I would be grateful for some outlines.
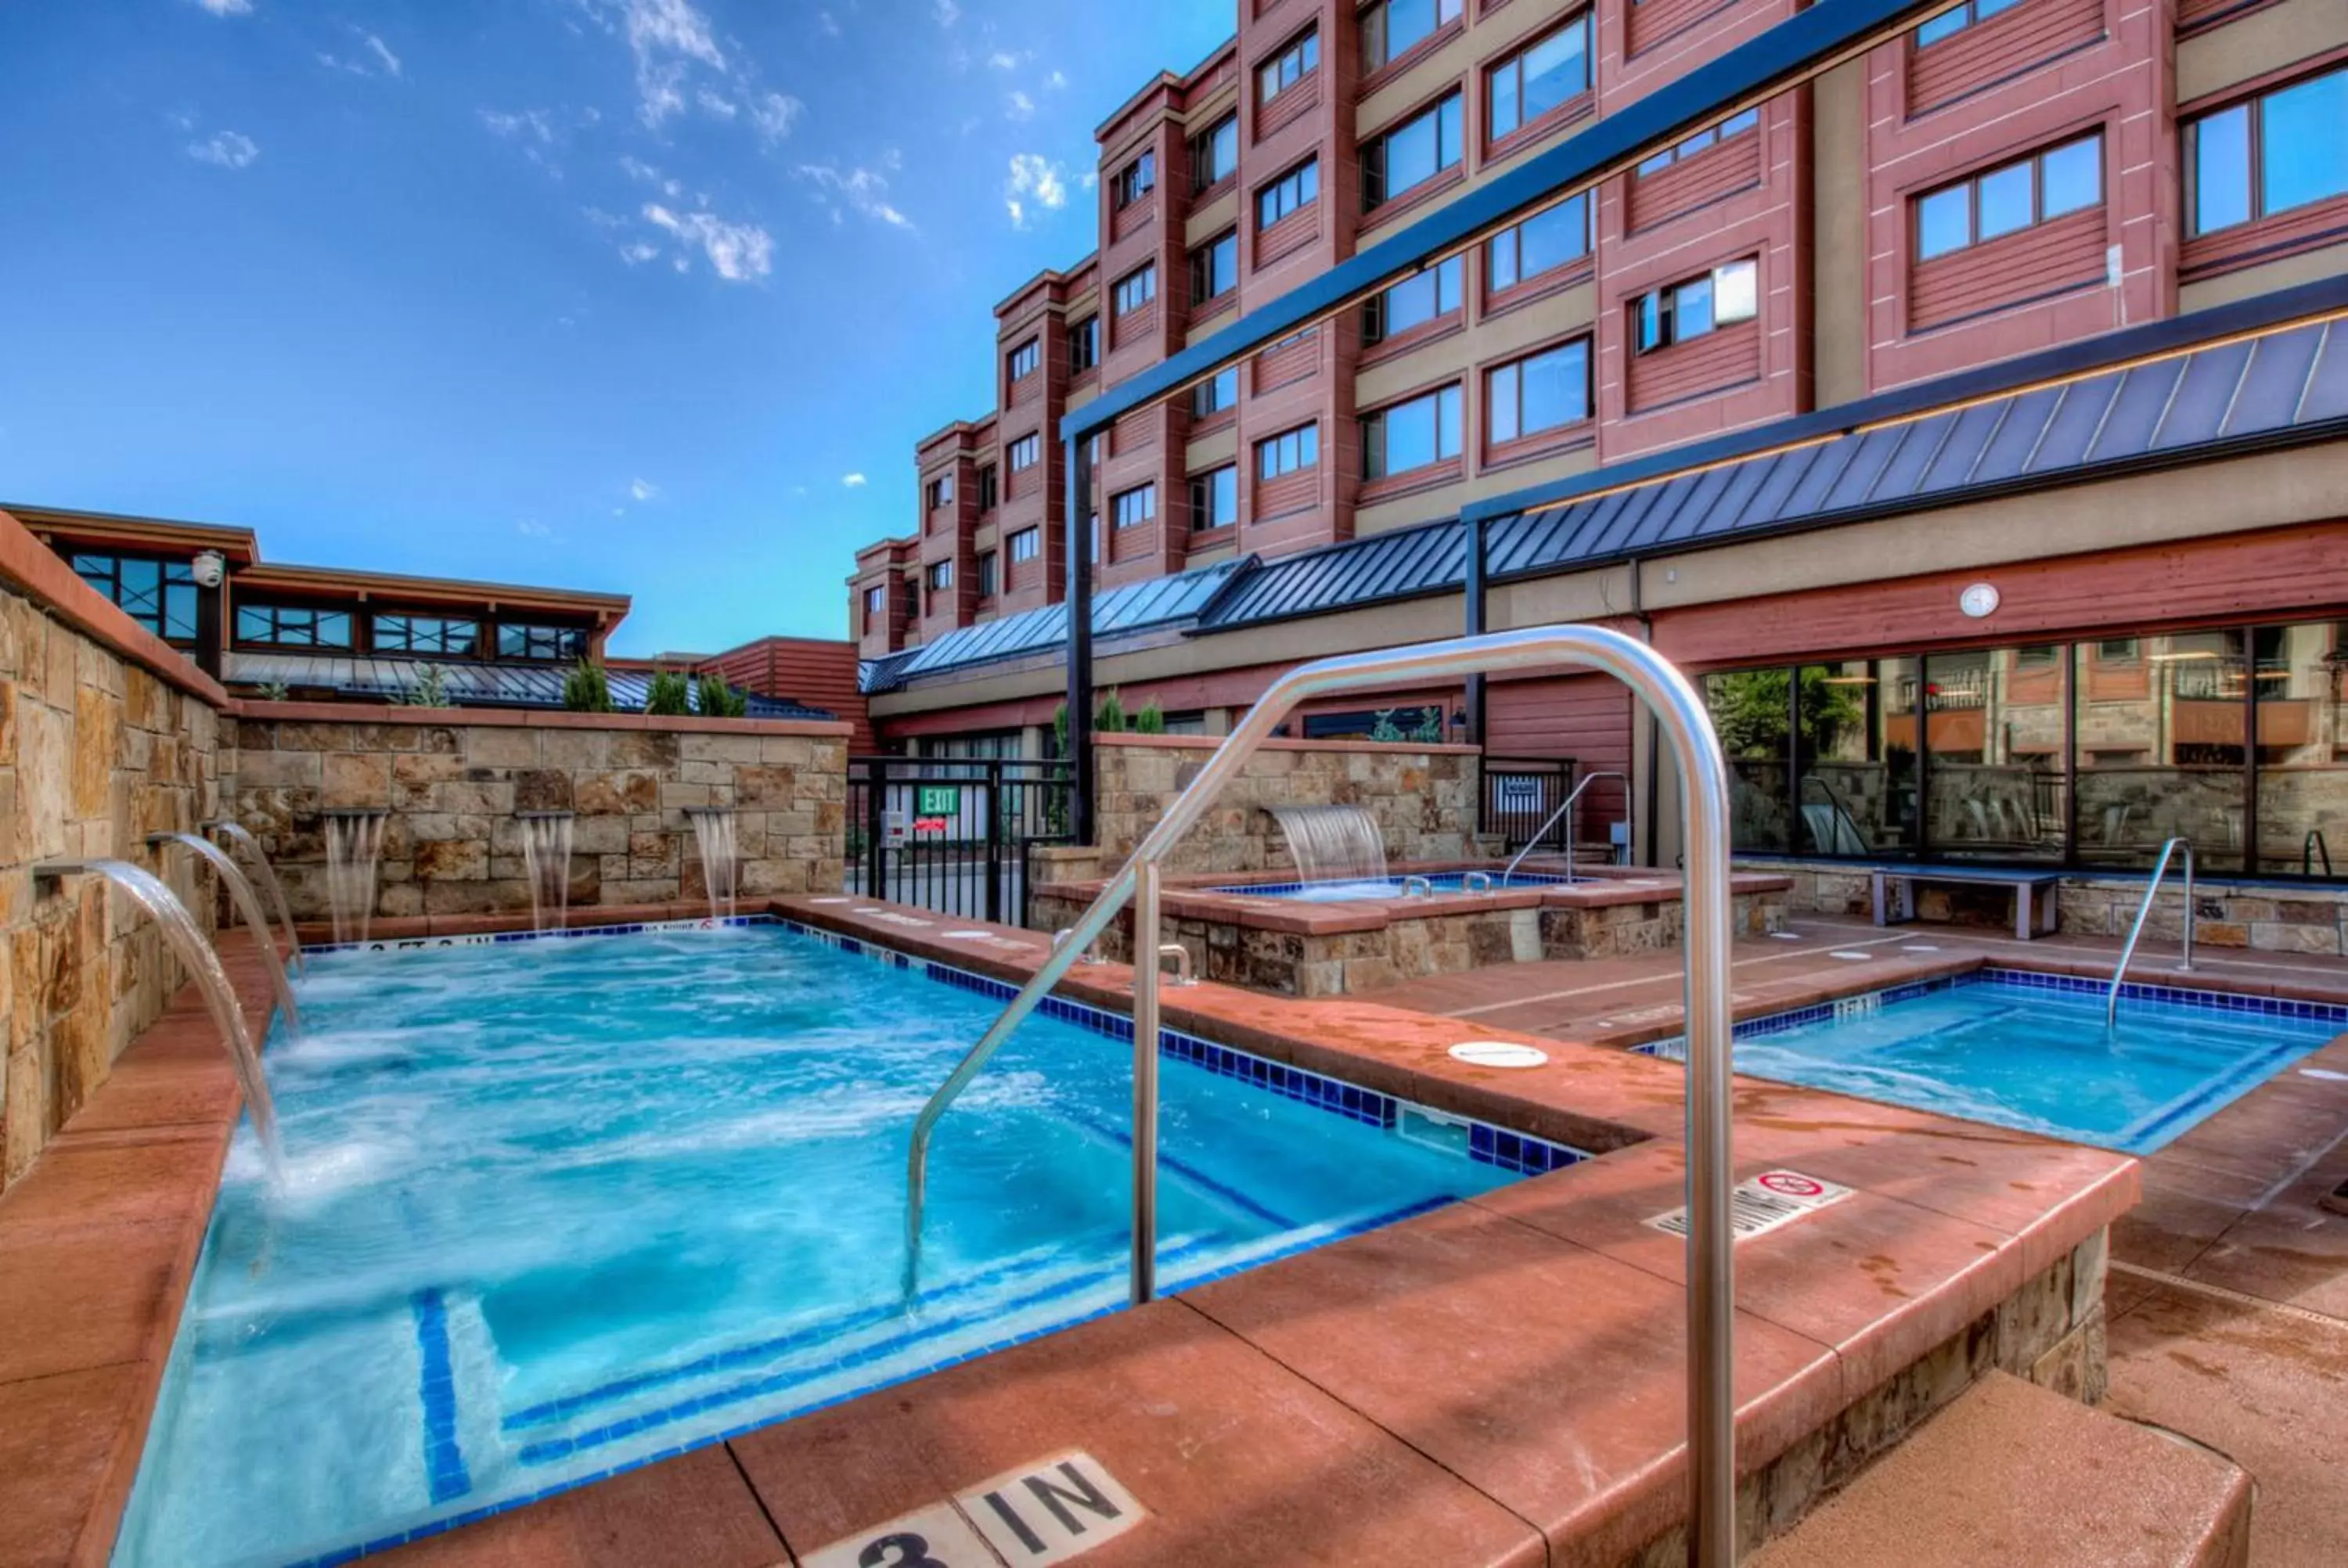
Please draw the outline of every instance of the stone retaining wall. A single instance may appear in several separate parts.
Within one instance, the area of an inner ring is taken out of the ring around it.
[[[706,896],[685,807],[735,807],[742,896],[839,891],[842,878],[849,725],[790,722],[246,703],[238,724],[230,811],[258,836],[278,868],[297,919],[328,918],[324,809],[386,808],[375,916],[508,914],[530,908],[517,812],[574,812],[570,896],[572,906],[657,904]]]

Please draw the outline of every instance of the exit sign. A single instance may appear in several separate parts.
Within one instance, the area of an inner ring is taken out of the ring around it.
[[[951,816],[959,815],[961,807],[961,788],[953,785],[922,785],[916,789],[916,814],[927,816]]]

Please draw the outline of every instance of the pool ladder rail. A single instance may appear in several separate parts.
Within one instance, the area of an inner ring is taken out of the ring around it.
[[[1334,693],[1428,686],[1473,674],[1592,667],[1625,682],[1650,708],[1678,764],[1684,817],[1686,1184],[1690,1224],[1686,1249],[1690,1561],[1709,1568],[1735,1562],[1731,1111],[1729,820],[1727,764],[1701,694],[1679,669],[1648,645],[1605,627],[1559,624],[1358,653],[1305,663],[1272,682],[1073,925],[1056,936],[1043,964],[923,1106],[912,1127],[908,1155],[904,1283],[908,1301],[918,1292],[928,1143],[940,1116],[1129,903],[1136,955],[1159,949],[1161,865],[1262,743],[1301,702]],[[1160,965],[1144,961],[1133,969],[1133,1079],[1130,1297],[1138,1305],[1155,1297]]]
[[[2116,1025],[2116,1008],[2125,975],[2137,949],[2159,888],[2170,865],[2172,855],[2182,847],[2184,913],[2180,960],[2174,968],[2178,972],[2191,973],[2197,917],[2194,852],[2190,841],[2179,835],[2165,842],[2128,934],[2106,994],[2106,1028]]]
[[[1579,800],[1592,783],[1603,778],[1613,778],[1623,782],[1626,804],[1632,785],[1627,774],[1618,770],[1599,770],[1582,775],[1567,797],[1530,837],[1501,874],[1501,884],[1506,886],[1522,862],[1561,819],[1573,813]],[[1565,842],[1564,880],[1570,886],[1577,881],[1574,866],[1576,819],[1569,821]]]

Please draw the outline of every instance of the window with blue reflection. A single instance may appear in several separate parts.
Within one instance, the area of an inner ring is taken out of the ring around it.
[[[2348,69],[2336,69],[2200,117],[2184,128],[2188,220],[2192,234],[2205,234],[2348,193]]]

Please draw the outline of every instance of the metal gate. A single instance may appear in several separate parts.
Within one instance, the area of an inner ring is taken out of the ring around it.
[[[1511,854],[1526,846],[1568,797],[1575,780],[1576,764],[1573,759],[1526,759],[1487,757],[1483,761],[1478,828],[1483,835],[1498,835],[1503,841],[1503,853]],[[1541,848],[1563,851],[1568,825],[1560,820],[1540,838]]]
[[[962,917],[1026,926],[1029,910],[1028,848],[1034,845],[1070,843],[1067,766],[1064,763],[1008,759],[960,759],[874,756],[851,759],[850,765],[848,891],[859,896],[905,904]]]

